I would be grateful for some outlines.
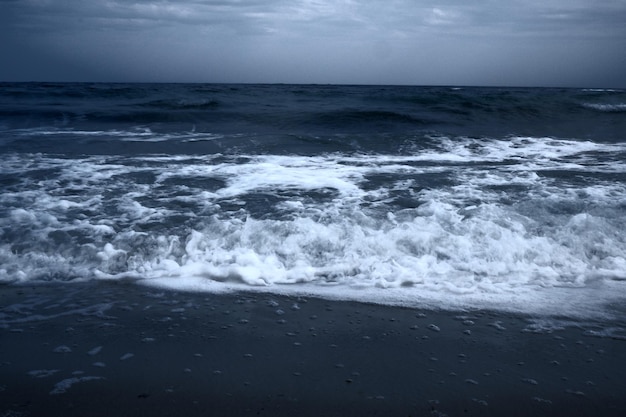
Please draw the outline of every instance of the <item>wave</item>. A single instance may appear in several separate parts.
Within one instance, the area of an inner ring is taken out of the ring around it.
[[[595,103],[584,103],[583,106],[587,108],[601,112],[612,113],[621,113],[626,112],[626,103],[609,104]]]
[[[620,117],[624,110],[623,92],[547,89],[464,88],[460,90],[438,87],[313,86],[230,85],[72,84],[8,84],[0,92],[5,104],[0,103],[0,123],[9,128],[65,126],[81,130],[123,130],[141,124],[155,131],[164,126],[170,131],[177,129],[188,131],[194,126],[207,132],[252,134],[269,133],[302,135],[349,133],[436,131],[444,134],[488,136],[522,135],[621,139],[625,121]],[[607,117],[616,118],[605,124]]]
[[[55,280],[128,279],[174,288],[206,291],[257,290],[313,294],[409,305],[473,306],[580,315],[601,313],[605,303],[621,298],[619,287],[626,279],[626,244],[623,212],[626,190],[620,176],[626,173],[626,165],[610,157],[624,152],[624,145],[539,138],[520,137],[503,140],[464,138],[433,138],[426,149],[398,155],[337,153],[310,156],[241,154],[63,157],[27,154],[4,155],[0,178],[14,179],[2,184],[0,230],[0,282],[27,282]]]
[[[327,112],[318,114],[314,113],[306,117],[301,119],[304,123],[317,125],[323,127],[332,129],[345,127],[360,126],[367,128],[367,126],[385,124],[397,128],[408,125],[419,126],[423,126],[429,123],[429,121],[415,117],[411,115],[392,111],[380,110],[338,110],[340,111]]]
[[[144,107],[157,108],[167,110],[200,110],[215,109],[219,107],[221,103],[217,100],[211,99],[187,99],[184,98],[178,99],[155,100],[137,105],[140,107]]]
[[[302,201],[284,202],[281,207],[294,213],[293,219],[276,220],[239,216],[212,215],[190,230],[155,230],[156,223],[172,223],[173,218],[190,222],[189,215],[124,199],[119,202],[125,210],[109,224],[97,219],[63,221],[63,212],[98,210],[103,201],[72,202],[68,200],[46,201],[55,208],[47,214],[36,210],[13,209],[9,220],[30,240],[0,246],[0,279],[17,281],[84,279],[134,279],[149,284],[206,291],[265,288],[289,292],[323,293],[331,289],[335,296],[355,298],[376,296],[378,302],[388,301],[458,307],[489,304],[493,307],[550,310],[556,300],[544,301],[551,288],[591,288],[606,280],[626,281],[626,243],[617,231],[625,227],[601,216],[582,213],[548,227],[544,224],[539,227],[533,219],[491,202],[462,208],[444,201],[451,196],[432,194],[416,209],[378,217],[346,201],[319,207]],[[587,313],[580,304],[559,300],[557,314]],[[610,295],[596,291],[596,302],[603,304]],[[180,196],[176,204],[182,206],[197,205]],[[130,220],[133,227],[122,226]]]
[[[587,89],[582,89],[581,91],[585,92],[602,93],[607,93],[605,92],[612,93],[620,93],[624,91],[622,90],[613,89],[595,88],[589,88]]]
[[[624,304],[626,260],[625,218],[626,148],[622,92],[569,89],[509,89],[336,86],[85,84],[2,84],[0,100],[0,283],[111,279],[197,291],[261,291],[310,294],[407,305],[434,305],[444,308],[498,308],[519,311],[582,316],[615,312],[612,306]]]

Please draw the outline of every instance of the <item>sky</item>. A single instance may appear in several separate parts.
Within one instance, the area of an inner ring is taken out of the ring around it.
[[[177,82],[448,85],[603,87],[626,88],[626,0],[206,0],[0,0],[0,81]]]

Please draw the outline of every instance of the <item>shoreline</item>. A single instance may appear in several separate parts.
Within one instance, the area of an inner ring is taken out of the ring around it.
[[[42,415],[89,416],[257,415],[280,416],[419,415],[626,416],[626,339],[618,323],[608,323],[604,335],[576,322],[562,329],[533,328],[532,316],[483,310],[458,312],[420,309],[262,293],[211,294],[179,292],[127,283],[96,282],[92,283],[0,286],[0,327],[2,359],[0,366],[0,416],[33,416]]]

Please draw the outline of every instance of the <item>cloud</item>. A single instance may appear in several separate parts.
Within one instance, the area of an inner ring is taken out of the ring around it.
[[[141,30],[150,25],[196,25],[204,27],[229,27],[238,33],[253,34],[264,29],[273,34],[284,30],[288,33],[310,36],[328,31],[332,33],[358,31],[413,33],[427,31],[429,27],[450,26],[455,33],[479,34],[493,28],[503,35],[520,33],[529,34],[542,32],[570,34],[590,29],[600,34],[612,35],[626,33],[623,23],[626,16],[626,3],[618,0],[607,0],[600,2],[589,0],[542,0],[495,2],[491,0],[481,0],[470,2],[459,0],[436,1],[432,0],[417,2],[410,0],[250,0],[205,0],[156,1],[150,0],[92,0],[87,2],[80,0],[2,0],[0,6],[6,12],[13,12],[9,26],[55,32],[63,27],[76,28],[104,28],[126,25],[128,30]]]
[[[623,54],[626,39],[626,3],[622,0],[512,0],[507,1],[479,0],[470,2],[463,0],[256,0],[0,0],[0,54],[17,56],[9,67],[0,68],[0,78],[8,79],[33,74],[40,78],[59,73],[73,79],[127,79],[131,80],[336,82],[449,83],[487,82],[495,78],[482,75],[497,69],[497,77],[510,84],[523,79],[525,83],[559,80],[565,67],[575,79],[584,78],[583,70],[598,79],[619,79],[619,68],[625,73]]]
[[[454,24],[457,19],[459,15],[457,12],[446,11],[436,7],[432,9],[430,15],[426,17],[425,22],[430,25],[450,25]]]

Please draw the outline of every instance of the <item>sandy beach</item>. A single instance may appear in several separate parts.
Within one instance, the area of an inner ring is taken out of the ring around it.
[[[569,323],[561,328],[547,327],[537,318],[486,311],[445,312],[275,295],[245,293],[222,295],[173,292],[126,283],[98,283],[0,287],[0,416],[271,416],[445,416],[626,416],[626,341],[619,323]]]

